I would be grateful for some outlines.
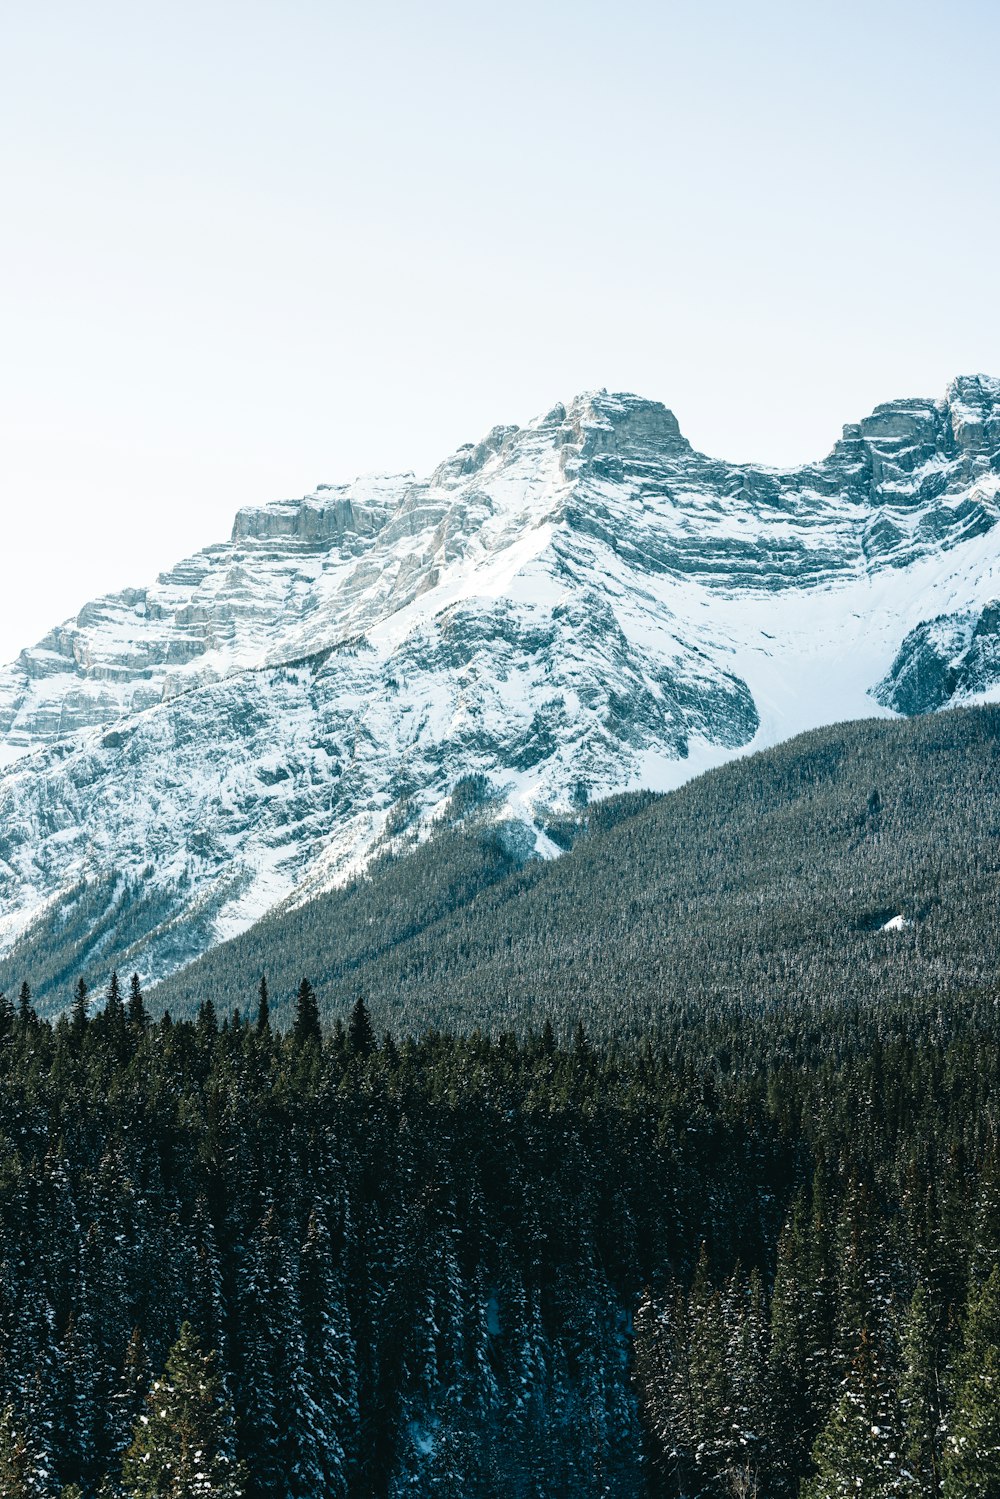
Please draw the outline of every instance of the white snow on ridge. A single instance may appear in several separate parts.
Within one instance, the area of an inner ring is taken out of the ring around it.
[[[938,616],[961,615],[964,650],[982,611],[1000,596],[1000,381],[957,380],[943,402],[899,402],[846,431],[826,461],[788,472],[721,463],[691,451],[666,408],[638,397],[592,393],[522,429],[500,428],[446,460],[426,482],[403,474],[320,488],[303,500],[238,511],[231,539],[182,562],[151,586],[97,600],[0,673],[0,953],[77,883],[111,876],[155,887],[160,905],[130,961],[156,977],[210,941],[232,936],[279,902],[300,900],[362,871],[377,849],[425,837],[463,777],[485,777],[495,814],[523,822],[537,856],[559,853],[540,828],[547,812],[627,788],[671,789],[701,770],[825,723],[889,713],[870,693],[890,672],[905,637]],[[1000,696],[987,654],[951,700],[985,701]]]

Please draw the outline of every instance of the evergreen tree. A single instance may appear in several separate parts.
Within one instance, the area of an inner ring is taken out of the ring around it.
[[[321,1031],[318,1004],[315,993],[308,979],[303,978],[298,989],[293,1034],[296,1043],[302,1046],[310,1043],[321,1044]]]
[[[105,1013],[116,1016],[123,1012],[123,1004],[120,984],[117,971],[113,969],[106,998]]]
[[[18,1009],[18,1019],[22,1026],[26,1026],[35,1018],[31,1003],[32,996],[30,987],[27,981],[23,981],[20,987]]]
[[[347,1048],[350,1055],[365,1060],[375,1052],[377,1043],[368,1011],[363,999],[359,997],[353,1007],[349,1020],[347,1036]]]
[[[131,1025],[139,1029],[145,1029],[148,1024],[148,1017],[145,1007],[144,998],[138,973],[133,973],[130,982],[130,989],[127,1010],[127,1017]]]
[[[34,1448],[17,1422],[13,1407],[9,1405],[0,1410],[0,1494],[5,1499],[51,1499],[54,1491],[44,1459]]]
[[[106,998],[103,1020],[107,1035],[118,1056],[124,1059],[126,1052],[127,1025],[124,1005],[116,969],[112,974]]]
[[[300,1257],[299,1291],[307,1373],[311,1381],[313,1397],[325,1427],[319,1445],[323,1466],[323,1492],[332,1498],[350,1493],[350,1466],[355,1454],[359,1421],[355,1344],[351,1329],[342,1276],[335,1262],[329,1233],[324,1219],[314,1211],[310,1218]]]
[[[924,1284],[919,1282],[911,1299],[902,1330],[902,1366],[899,1395],[903,1432],[902,1453],[910,1483],[909,1492],[911,1499],[935,1499],[939,1491],[940,1467],[937,1438],[940,1418],[940,1395],[938,1386],[933,1314],[930,1295]]]
[[[942,1461],[943,1499],[1000,1499],[1000,1266],[995,1266],[984,1284],[971,1292],[962,1329],[962,1340],[952,1373],[952,1403]]]
[[[123,1459],[123,1483],[131,1499],[243,1499],[243,1479],[233,1454],[233,1433],[229,1408],[222,1399],[214,1353],[204,1353],[189,1323],[184,1323],[168,1356],[164,1374],[155,1381],[147,1400],[147,1410],[135,1423],[132,1442]]]
[[[107,1441],[112,1455],[118,1459],[130,1444],[133,1427],[140,1415],[151,1384],[151,1368],[140,1331],[135,1327],[130,1338],[116,1385],[110,1398],[106,1426]]]
[[[198,1031],[205,1037],[212,1037],[218,1032],[218,1018],[214,1002],[210,997],[204,1000],[199,1007],[197,1021]]]
[[[908,1499],[908,1481],[901,1459],[901,1439],[891,1391],[885,1372],[880,1368],[870,1336],[862,1329],[855,1358],[845,1376],[831,1412],[814,1445],[813,1457],[818,1473],[802,1488],[802,1499]]]
[[[88,1022],[89,1006],[89,988],[81,976],[75,990],[71,1013],[71,1024],[74,1037],[79,1041],[83,1036]]]
[[[270,1021],[268,988],[266,975],[262,975],[260,982],[258,1012],[256,1026],[259,1035],[270,1035]]]

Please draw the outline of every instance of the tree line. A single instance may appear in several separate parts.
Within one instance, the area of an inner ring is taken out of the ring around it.
[[[1000,1043],[995,990],[972,993],[943,1006],[921,1000],[776,1011],[752,1021],[722,1013],[634,1043],[598,1043],[580,1023],[568,1031],[378,1034],[363,1000],[324,1031],[313,985],[298,983],[287,1028],[278,1031],[266,982],[243,1013],[221,1014],[207,997],[193,1019],[153,1018],[138,979],[123,987],[115,976],[96,1004],[83,983],[56,1022],[37,1017],[27,985],[0,1006],[0,1485],[5,1495],[269,1499],[425,1496],[670,1499],[820,1499],[848,1493],[864,1499],[987,1499],[1000,1486],[1000,1153],[996,1136]]]

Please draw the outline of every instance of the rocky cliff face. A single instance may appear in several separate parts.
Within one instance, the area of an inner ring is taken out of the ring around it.
[[[101,942],[155,977],[272,905],[346,876],[386,840],[418,836],[463,776],[482,775],[501,815],[520,821],[538,853],[553,852],[535,826],[535,812],[629,786],[669,787],[708,764],[821,723],[885,711],[916,712],[994,693],[1000,680],[995,600],[1000,598],[1000,382],[980,377],[956,380],[942,401],[897,401],[848,428],[826,460],[792,472],[721,463],[691,450],[672,413],[657,402],[601,392],[558,406],[527,428],[501,427],[456,452],[423,482],[406,475],[322,487],[306,498],[238,512],[230,540],[181,563],[152,585],[95,601],[0,674],[0,945],[52,930],[53,914],[83,900],[106,902]]]

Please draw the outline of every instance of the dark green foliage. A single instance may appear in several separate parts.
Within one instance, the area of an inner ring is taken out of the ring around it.
[[[972,1289],[952,1373],[952,1401],[942,1462],[944,1499],[997,1499],[1000,1494],[1000,1265],[995,1265],[983,1285]]]
[[[146,1413],[136,1421],[133,1440],[123,1459],[123,1485],[133,1499],[242,1499],[243,1489],[240,1472],[233,1456],[233,1435],[229,1410],[223,1402],[213,1354],[203,1352],[190,1324],[184,1323],[169,1353],[164,1374],[153,1383],[146,1404]]]
[[[81,1041],[89,1018],[89,998],[88,987],[82,976],[78,981],[75,989],[71,1013],[71,1022],[76,1040]]]
[[[74,1483],[91,1499],[103,1478],[118,1485],[123,1452],[138,1433],[124,1492],[145,1494],[136,1464],[146,1442],[169,1456],[191,1412],[160,1401],[170,1416],[136,1427],[152,1377],[188,1319],[216,1355],[201,1412],[218,1450],[245,1467],[246,1499],[459,1494],[465,1499],[639,1499],[731,1499],[737,1495],[787,1499],[852,1492],[931,1499],[943,1461],[946,1497],[993,1495],[997,1330],[995,1117],[1000,1076],[997,994],[991,989],[950,1006],[890,1003],[676,1026],[662,1043],[608,1047],[578,1032],[569,1049],[555,1035],[426,1037],[376,1045],[363,1004],[347,1030],[323,1040],[217,1023],[208,1004],[197,1020],[128,1028],[124,1046],[106,1006],[76,1035],[71,1022],[13,1024],[0,1068],[0,1406],[10,1406],[7,1452],[27,1454],[45,1499]]]
[[[144,998],[138,973],[133,973],[130,982],[130,990],[127,1011],[128,1022],[138,1029],[144,1029],[148,1022]]]
[[[295,1041],[301,1046],[309,1044],[319,1045],[321,1038],[321,1031],[319,1011],[315,992],[308,978],[303,978],[300,983],[296,998],[296,1007],[293,1033]]]
[[[43,1455],[35,1449],[18,1422],[13,1405],[9,1405],[0,1410],[0,1492],[4,1499],[52,1499],[54,1493]]]
[[[376,1049],[376,1041],[370,1018],[363,999],[359,998],[351,1012],[347,1030],[347,1048],[351,1056],[363,1059],[369,1058]]]
[[[991,983],[1000,959],[1000,709],[986,706],[909,721],[869,721],[821,730],[700,777],[667,797],[620,798],[569,818],[571,851],[556,861],[520,866],[504,847],[504,830],[475,819],[444,831],[404,858],[383,860],[355,883],[287,914],[275,914],[156,988],[156,1001],[177,1013],[193,1014],[207,991],[223,1011],[247,1002],[265,966],[272,979],[272,1018],[290,1022],[288,1003],[303,968],[314,980],[324,1016],[345,1015],[361,990],[377,1029],[521,1029],[549,1018],[563,1039],[581,1018],[594,1038],[639,1038],[682,1015],[743,1015],[786,1002],[797,1006],[952,993]],[[15,982],[23,969],[0,965],[0,982]],[[896,915],[912,923],[898,930],[879,930]]]
[[[891,1376],[883,1366],[867,1329],[862,1329],[854,1356],[843,1380],[832,1410],[813,1448],[817,1475],[802,1488],[802,1499],[905,1499],[910,1491],[910,1482],[901,1457],[901,1438]]]

